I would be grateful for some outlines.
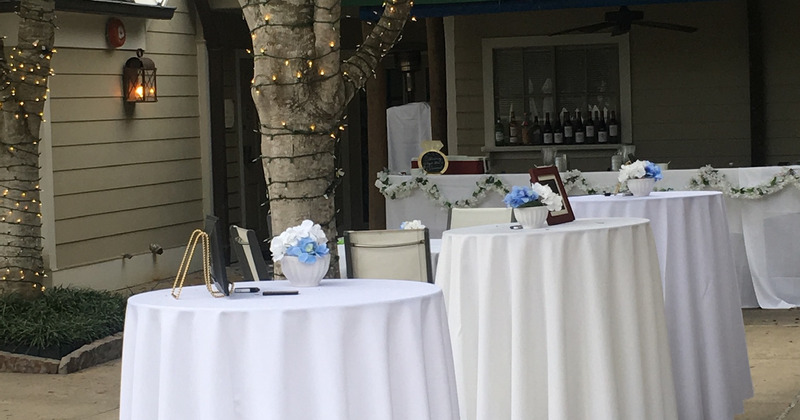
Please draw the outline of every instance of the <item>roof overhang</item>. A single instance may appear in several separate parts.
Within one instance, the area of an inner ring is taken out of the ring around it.
[[[168,20],[172,19],[176,7],[172,7],[135,3],[131,1],[117,0],[55,0],[55,7],[57,11],[75,12],[80,13],[144,18],[153,19]],[[0,13],[15,12],[19,4],[19,0],[0,0]]]
[[[464,15],[501,13],[506,12],[516,12],[536,10],[549,10],[578,8],[631,6],[637,5],[663,3],[682,3],[704,1],[708,0],[496,0],[492,1],[478,0],[414,0],[413,15],[419,18]],[[382,0],[342,0],[342,6],[360,6],[360,19],[365,20],[377,20],[383,11]]]

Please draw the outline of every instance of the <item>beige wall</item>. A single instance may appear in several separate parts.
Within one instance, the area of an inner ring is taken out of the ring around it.
[[[57,32],[58,53],[54,56],[53,66],[57,76],[51,79],[50,104],[55,235],[54,284],[61,276],[65,283],[79,283],[98,287],[117,288],[121,277],[127,282],[139,282],[171,276],[177,271],[177,262],[157,260],[180,254],[192,230],[203,226],[203,198],[198,95],[196,30],[193,14],[184,0],[169,2],[178,8],[172,21],[122,19],[129,29],[129,39],[141,39],[114,50],[104,45],[104,17],[76,15]],[[156,63],[158,79],[158,103],[124,104],[121,95],[121,73],[123,65],[139,46]],[[71,280],[67,269],[86,266],[94,263],[106,263],[108,278]],[[149,243],[157,243],[169,251],[162,257],[153,257],[148,250]],[[125,276],[126,265],[136,267],[137,277]],[[121,260],[125,253],[135,256],[129,260]]]
[[[644,10],[645,19],[678,23],[699,27],[699,31],[693,34],[638,27],[634,27],[629,36],[630,44],[632,107],[632,136],[638,156],[655,161],[672,161],[671,168],[695,168],[704,164],[746,166],[750,164],[748,40],[747,35],[746,6],[744,0],[725,0],[674,4],[635,6],[633,10]],[[481,43],[483,38],[543,35],[567,28],[599,22],[610,8],[589,8],[455,17],[454,22],[455,76],[457,111],[458,154],[483,155],[480,148],[484,145]]]
[[[800,14],[800,2],[793,0],[770,0],[761,4],[763,35],[763,63],[765,99],[765,132],[767,140],[766,161],[772,164],[784,161],[795,162],[800,159],[800,48],[797,43],[800,32],[798,21]]]
[[[672,161],[671,168],[697,168],[708,163],[715,167],[750,166],[750,116],[747,14],[745,0],[727,0],[722,1],[657,5],[645,8],[645,18],[670,22],[678,22],[700,28],[694,35],[647,29],[631,31],[631,53],[633,133],[638,155],[654,161]]]

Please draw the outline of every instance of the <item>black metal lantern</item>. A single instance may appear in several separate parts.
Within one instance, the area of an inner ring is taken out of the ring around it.
[[[157,102],[156,69],[154,63],[151,59],[143,57],[144,51],[138,48],[136,57],[132,57],[126,61],[123,70],[123,86],[124,98],[126,102]]]

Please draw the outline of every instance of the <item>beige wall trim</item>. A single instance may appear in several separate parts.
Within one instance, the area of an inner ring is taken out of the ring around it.
[[[41,233],[43,237],[42,241],[44,265],[46,271],[51,272],[57,268],[55,228],[54,183],[53,169],[52,132],[50,107],[51,101],[47,100],[44,106],[44,121],[41,125],[40,131],[41,141],[39,142],[40,188],[40,195],[42,222],[42,228]]]
[[[202,37],[202,28],[198,28],[197,33],[197,60],[198,105],[199,115],[198,119],[200,138],[200,148],[202,191],[202,207],[205,214],[213,214],[213,192],[212,171],[211,148],[210,93],[208,66],[208,58],[206,42]],[[197,26],[201,25],[200,20],[196,19]]]
[[[455,68],[456,70],[455,37],[455,19],[453,16],[443,17],[445,39],[446,63],[446,84],[447,128],[447,145],[449,155],[458,155],[457,114],[457,102],[456,81]]]
[[[52,272],[52,286],[61,286],[84,287],[103,290],[119,290],[157,280],[172,278],[176,276],[178,267],[184,255],[185,247],[165,249],[163,255],[155,255],[149,252],[136,255],[129,259],[120,256],[120,258],[100,263],[95,263]],[[189,271],[193,272],[201,269],[202,251],[201,247],[197,247]]]

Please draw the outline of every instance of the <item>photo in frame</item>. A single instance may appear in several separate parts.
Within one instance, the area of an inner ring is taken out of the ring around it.
[[[554,166],[543,166],[530,169],[530,175],[532,184],[537,182],[542,185],[546,185],[550,187],[552,191],[561,196],[563,205],[561,210],[549,212],[547,219],[548,225],[554,225],[574,221],[575,217],[569,202],[568,197],[559,174],[558,169]]]

